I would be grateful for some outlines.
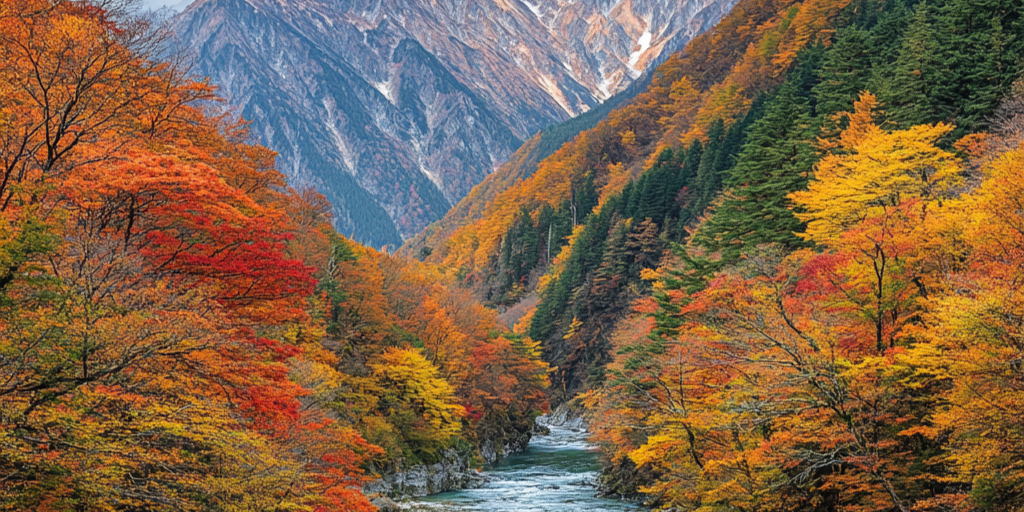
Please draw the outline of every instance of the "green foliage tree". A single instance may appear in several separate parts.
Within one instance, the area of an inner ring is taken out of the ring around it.
[[[812,89],[816,102],[816,114],[823,119],[823,123],[832,127],[829,132],[836,133],[846,127],[841,125],[831,126],[830,117],[841,112],[847,112],[851,110],[855,99],[860,92],[869,88],[871,76],[871,57],[870,32],[857,26],[851,26],[840,30],[837,34],[835,42],[824,55],[818,73],[820,82]]]

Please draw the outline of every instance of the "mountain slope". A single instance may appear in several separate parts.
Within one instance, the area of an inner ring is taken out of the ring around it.
[[[653,75],[653,69],[646,72],[626,89],[585,113],[563,122],[546,128],[523,143],[506,163],[476,186],[441,219],[433,223],[415,236],[407,240],[400,250],[404,254],[423,258],[432,254],[433,248],[441,244],[458,229],[481,218],[489,205],[497,196],[530,176],[537,170],[539,163],[582,132],[593,128],[613,110],[625,103],[647,88]]]
[[[280,166],[296,186],[316,186],[334,203],[337,228],[373,245],[397,244],[443,214],[539,129],[582,113],[626,87],[666,51],[675,50],[715,20],[730,0],[650,1],[551,0],[537,4],[507,0],[466,1],[363,0],[345,3],[322,0],[200,0],[172,20],[171,27],[183,47],[196,55],[196,73],[208,76],[224,98],[253,124],[252,131],[263,142],[280,153]]]
[[[502,240],[520,218],[520,211],[525,208],[536,220],[545,207],[567,211],[574,203],[577,208],[577,225],[597,203],[582,205],[574,196],[586,188],[616,192],[633,177],[640,174],[646,162],[662,148],[679,146],[685,137],[691,140],[706,131],[714,119],[738,115],[759,92],[778,84],[780,71],[793,62],[794,46],[809,43],[803,27],[787,28],[793,24],[786,11],[794,1],[740,1],[715,27],[690,42],[684,51],[674,55],[656,69],[647,89],[613,112],[593,128],[583,132],[539,163],[537,171],[522,181],[509,180],[512,186],[495,195],[475,193],[453,212],[468,211],[467,222],[457,219],[434,235],[429,233],[423,244],[431,249],[429,261],[444,265],[454,274],[466,276],[476,285],[486,285],[492,280]],[[571,231],[571,225],[552,236],[552,255]],[[800,13],[801,19],[816,29],[818,21],[810,14]],[[623,136],[628,132],[633,133],[628,141]],[[492,299],[488,290],[482,296]]]
[[[664,239],[678,241],[685,237],[687,225],[699,217],[721,187],[721,169],[732,161],[747,124],[755,120],[758,109],[747,115],[758,98],[780,86],[790,70],[804,65],[796,57],[807,47],[818,47],[832,36],[835,20],[849,2],[845,0],[742,0],[714,29],[703,34],[657,68],[646,90],[540,162],[535,173],[468,210],[472,221],[431,238],[426,261],[442,265],[451,275],[459,276],[487,302],[524,311],[508,317],[515,322],[526,312],[522,327],[545,346],[547,361],[560,369],[552,376],[555,400],[564,400],[598,382],[609,359],[609,336],[633,294],[647,286],[639,279],[641,272],[657,266]],[[528,304],[537,304],[532,312],[525,311]]]

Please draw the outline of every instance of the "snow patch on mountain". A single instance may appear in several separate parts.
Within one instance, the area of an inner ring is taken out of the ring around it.
[[[520,0],[524,5],[530,9],[537,18],[541,18],[543,15],[540,9],[540,5],[535,5],[531,3],[527,0]]]
[[[639,38],[635,46],[639,46],[639,49],[630,54],[629,61],[629,65],[635,69],[636,65],[643,54],[651,47],[651,43],[653,36],[648,27]]]
[[[393,96],[392,85],[390,80],[385,82],[370,82],[372,86],[382,94],[389,102],[393,104],[395,103],[395,99]]]

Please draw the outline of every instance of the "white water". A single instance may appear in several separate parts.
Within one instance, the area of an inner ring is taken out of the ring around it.
[[[405,503],[404,507],[411,511],[482,512],[611,512],[643,510],[638,505],[623,501],[596,497],[596,482],[600,469],[598,454],[587,441],[586,432],[565,427],[550,426],[551,435],[534,437],[525,452],[511,456],[498,466],[489,469],[484,472],[491,480],[481,488],[444,493]]]

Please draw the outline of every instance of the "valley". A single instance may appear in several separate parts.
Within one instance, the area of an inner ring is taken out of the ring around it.
[[[179,14],[155,16],[135,0],[0,0],[0,510],[52,512],[243,512],[508,511],[1014,512],[1024,509],[1024,429],[1017,414],[1024,400],[1024,7],[1018,0],[528,0],[197,0]]]

